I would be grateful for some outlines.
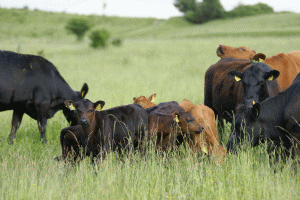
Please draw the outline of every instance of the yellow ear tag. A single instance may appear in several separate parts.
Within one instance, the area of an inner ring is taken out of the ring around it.
[[[254,99],[252,103],[253,103],[254,106],[255,103]]]
[[[272,81],[274,78],[272,74],[268,79],[268,81]]]
[[[95,109],[97,111],[101,111],[102,109],[101,105],[99,104],[98,104]]]
[[[258,62],[263,62],[265,60],[261,58],[260,57]]]
[[[240,78],[235,75],[235,77],[234,77],[237,82],[241,80],[241,78]]]
[[[76,110],[75,105],[74,107],[73,103],[71,103],[68,108],[71,110]]]
[[[205,147],[201,148],[202,152],[204,152],[206,155],[208,152],[206,145]]]
[[[178,123],[179,122],[178,115],[175,115],[174,121]]]
[[[82,91],[81,96],[83,97],[85,93],[85,91]]]

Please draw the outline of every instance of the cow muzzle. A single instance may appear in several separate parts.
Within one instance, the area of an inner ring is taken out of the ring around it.
[[[86,118],[82,118],[81,120],[80,118],[79,124],[83,126],[89,126],[89,122]]]

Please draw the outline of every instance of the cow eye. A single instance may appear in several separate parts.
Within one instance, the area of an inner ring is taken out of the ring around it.
[[[245,51],[245,49],[243,48],[240,49],[243,51]]]
[[[90,113],[91,113],[94,111],[92,110],[87,111]]]
[[[79,110],[78,111],[77,109],[77,113],[80,114],[83,112]]]

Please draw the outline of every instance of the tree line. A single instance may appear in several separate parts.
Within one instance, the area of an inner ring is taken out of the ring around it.
[[[230,18],[234,18],[246,16],[250,16],[257,15],[261,14],[274,13],[274,9],[266,4],[260,3],[253,5],[243,5],[241,4],[232,10],[228,12],[225,11],[222,5],[219,0],[204,0],[200,2],[196,0],[175,0],[174,5],[180,12],[184,13],[184,17],[186,20],[196,24],[200,24],[212,20],[217,19]]]

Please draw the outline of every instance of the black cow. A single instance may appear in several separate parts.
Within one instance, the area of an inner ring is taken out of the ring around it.
[[[68,99],[76,101],[82,99],[88,91],[88,87],[85,83],[80,92],[73,91],[52,63],[40,56],[20,54],[8,51],[0,51],[0,111],[13,110],[12,127],[8,142],[13,143],[13,140],[16,136],[16,132],[20,125],[24,113],[28,114],[33,119],[37,120],[41,137],[45,143],[47,142],[46,135],[46,131],[47,119],[51,118],[59,110],[63,110],[67,120],[73,124],[76,124],[76,119],[74,113],[69,111],[64,105],[64,101]]]
[[[137,104],[132,104],[120,106],[98,112],[106,104],[102,101],[98,101],[94,103],[86,99],[84,99],[77,102],[69,101],[65,101],[66,106],[72,110],[76,110],[78,115],[78,121],[80,125],[68,127],[62,130],[61,135],[62,156],[64,159],[68,157],[73,149],[75,156],[75,160],[78,156],[80,147],[84,148],[84,155],[87,156],[91,155],[93,157],[105,157],[105,154],[116,150],[120,151],[130,149],[131,147],[141,149],[143,142],[147,140],[148,136],[148,116],[146,110]]]
[[[238,146],[242,144],[245,140],[247,136],[250,141],[252,146],[257,146],[261,142],[270,141],[277,147],[283,146],[288,152],[291,148],[293,143],[298,144],[298,153],[300,153],[299,143],[300,139],[300,124],[299,126],[300,118],[300,75],[299,73],[291,86],[282,92],[275,96],[267,99],[260,103],[257,103],[250,107],[242,105],[237,108],[237,113],[235,116],[234,124],[232,124],[232,132],[227,145],[227,149],[235,152]]]
[[[204,104],[213,110],[218,118],[219,122],[219,129],[224,130],[224,125],[223,118],[228,122],[232,122],[232,115],[237,105],[246,103],[248,105],[254,102],[259,102],[270,96],[276,95],[281,89],[279,84],[276,79],[279,75],[278,70],[273,70],[267,65],[263,63],[253,63],[248,60],[229,58],[224,58],[219,61],[214,65],[213,65],[206,71],[205,78],[205,95]]]

